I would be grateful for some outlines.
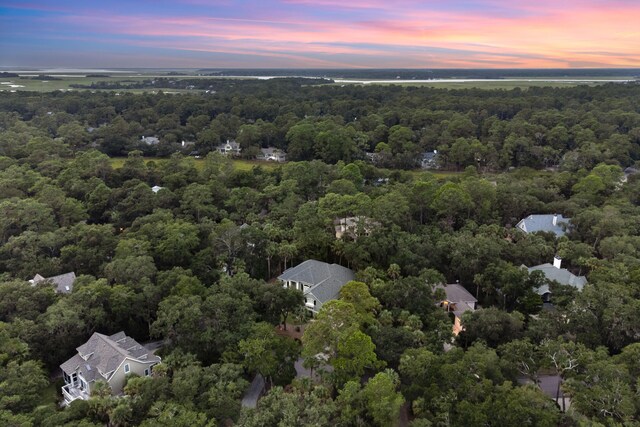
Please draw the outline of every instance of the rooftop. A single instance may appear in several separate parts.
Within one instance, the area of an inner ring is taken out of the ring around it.
[[[528,272],[537,271],[542,271],[548,280],[555,281],[561,284],[574,287],[581,291],[587,282],[586,277],[584,276],[577,276],[566,269],[556,267],[552,264],[547,263],[528,268]],[[542,285],[537,292],[541,295],[550,292],[548,285]]]
[[[570,225],[571,218],[564,218],[562,214],[534,214],[527,217],[518,222],[517,227],[527,233],[532,233],[540,231],[553,233],[558,237],[565,235],[565,231]]]
[[[337,298],[341,289],[346,283],[355,279],[353,271],[337,264],[329,264],[324,262],[313,260],[308,260],[292,268],[288,269],[277,278],[283,281],[292,281],[304,283],[310,286],[309,293],[313,294],[321,303]]]
[[[70,272],[59,275],[46,278],[38,274],[30,281],[34,285],[38,283],[45,282],[49,282],[53,283],[56,287],[56,292],[61,293],[70,293],[73,289],[73,285],[75,281],[76,277],[74,272]]]
[[[86,343],[77,348],[78,354],[75,355],[60,366],[63,371],[70,375],[78,370],[87,381],[92,381],[100,377],[107,379],[113,371],[115,371],[125,359],[129,358],[138,360],[144,362],[159,362],[160,358],[154,355],[147,349],[132,338],[128,337],[122,331],[110,336],[108,336],[98,333],[94,333]]]
[[[441,284],[436,286],[436,289],[444,289],[446,296],[447,301],[454,303],[465,302],[470,302],[474,303],[478,300],[470,293],[460,284],[451,284],[443,285]]]

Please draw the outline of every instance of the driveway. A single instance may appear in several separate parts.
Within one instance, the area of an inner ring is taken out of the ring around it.
[[[265,382],[263,377],[258,373],[254,378],[244,395],[241,403],[242,407],[252,408],[255,409],[258,401],[265,389]]]

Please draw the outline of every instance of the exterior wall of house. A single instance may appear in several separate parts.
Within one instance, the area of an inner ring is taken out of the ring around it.
[[[476,302],[474,301],[461,301],[466,304],[474,310],[476,309]]]
[[[305,294],[305,307],[310,310],[316,312],[318,311],[321,305],[311,294],[307,294],[306,296]]]
[[[149,369],[149,375],[151,372],[151,365],[155,364],[155,362],[151,363],[141,363],[131,359],[126,359],[116,370],[112,375],[108,382],[114,395],[121,394],[125,383],[125,379],[126,375],[133,373],[141,376],[145,376],[145,369]],[[125,372],[125,365],[129,364],[129,372]]]
[[[290,288],[302,291],[304,293],[308,292],[311,286],[305,283],[293,281],[285,281],[283,285],[283,287],[288,288]]]
[[[462,326],[461,319],[457,316],[455,316],[454,324],[453,329],[453,335],[456,336],[464,329]]]
[[[318,301],[310,294],[308,293],[311,287],[311,286],[307,284],[302,282],[290,281],[286,281],[283,283],[283,287],[290,288],[302,291],[305,297],[305,308],[313,312],[318,312],[322,304]]]
[[[146,376],[145,369],[150,376],[152,367],[158,362],[141,363],[132,359],[126,359],[116,370],[112,375],[107,382],[111,388],[114,395],[122,394],[126,376],[130,373],[134,373],[141,376]],[[88,399],[98,380],[106,380],[100,376],[96,380],[90,382],[83,378],[81,374],[78,372],[70,377],[63,373],[65,384],[62,388],[62,392],[66,402],[69,403],[73,400],[78,399]],[[125,372],[125,364],[129,364],[129,372]]]

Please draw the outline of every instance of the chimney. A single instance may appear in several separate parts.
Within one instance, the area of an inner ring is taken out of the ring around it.
[[[557,226],[557,220],[558,218],[557,214],[554,214],[552,222],[553,226]]]
[[[561,267],[561,265],[562,259],[556,255],[554,258],[553,266],[558,269],[562,268]]]

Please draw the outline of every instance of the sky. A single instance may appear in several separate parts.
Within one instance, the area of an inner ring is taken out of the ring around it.
[[[107,68],[482,68],[640,68],[640,0],[327,0],[28,0],[24,1],[0,0],[0,66],[28,67]]]

